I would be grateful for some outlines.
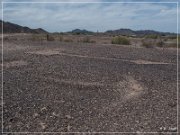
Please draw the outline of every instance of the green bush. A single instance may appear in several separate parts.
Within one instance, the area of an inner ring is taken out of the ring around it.
[[[145,38],[157,39],[159,36],[155,34],[149,34],[151,35],[146,35]]]
[[[112,41],[110,42],[113,44],[117,44],[126,45],[130,45],[130,40],[124,37],[117,36],[119,37],[113,37]]]

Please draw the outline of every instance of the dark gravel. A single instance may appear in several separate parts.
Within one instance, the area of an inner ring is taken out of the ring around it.
[[[13,61],[25,61],[27,64],[5,66],[3,74],[4,78],[3,84],[4,114],[4,132],[82,132],[177,132],[177,80],[176,49],[166,49],[164,50],[155,48],[151,49],[111,45],[81,44],[51,42],[46,43],[14,41],[14,42],[4,42],[4,63],[10,63]],[[169,63],[167,64],[135,64],[132,60],[141,60],[154,62]],[[137,87],[141,86],[142,90],[138,93],[133,94],[133,89],[130,88],[132,82],[136,83]],[[50,51],[51,54],[45,55],[37,54],[43,50]],[[52,52],[57,50],[60,54]],[[15,46],[10,49],[9,46]]]

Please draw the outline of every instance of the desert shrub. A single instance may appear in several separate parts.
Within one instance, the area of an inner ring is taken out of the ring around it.
[[[46,36],[47,37],[47,41],[54,41],[56,39],[54,37],[49,35],[48,33]]]
[[[177,39],[177,35],[175,39],[169,39],[168,42],[165,42],[165,47],[169,47],[178,48],[176,47],[180,48],[180,36],[178,36],[178,39]],[[178,46],[177,44],[177,40],[178,40]]]
[[[126,39],[128,38],[117,36],[119,37],[113,37],[111,43],[114,44],[119,44],[126,45],[130,45],[130,40]]]
[[[90,43],[90,38],[88,37],[84,37],[82,41],[82,42],[86,43]]]
[[[5,41],[8,41],[9,39],[9,37],[3,37],[4,42]]]
[[[64,39],[64,42],[73,42],[73,40],[71,39]]]
[[[74,35],[80,35],[82,33],[78,32],[75,32]]]
[[[62,43],[63,39],[63,37],[62,34],[59,38],[59,42],[60,40]]]
[[[173,42],[175,43],[169,43],[165,46],[168,47],[169,47],[178,48],[176,47],[180,48],[180,44],[179,42],[177,47],[177,42]]]
[[[32,34],[31,38],[29,39],[32,41],[44,41],[45,40],[46,41],[47,40],[47,36],[44,34]]]
[[[160,41],[156,43],[156,46],[159,47],[163,47],[164,46],[164,42],[162,41]]]
[[[153,48],[153,43],[149,41],[146,41],[142,40],[142,46],[146,48]]]
[[[84,37],[82,40],[83,43],[94,43],[96,42],[92,40],[88,37]]]
[[[81,39],[77,40],[77,42],[88,43],[95,43],[97,41],[92,40],[87,36]]]
[[[177,35],[171,35],[173,36],[168,36],[168,39],[177,39]]]
[[[159,36],[156,34],[149,34],[151,35],[146,35],[145,38],[157,39]]]
[[[37,34],[33,34],[32,37],[32,39],[30,40],[35,41],[39,41],[40,40],[40,36]]]
[[[168,38],[164,38],[164,41],[168,41]]]

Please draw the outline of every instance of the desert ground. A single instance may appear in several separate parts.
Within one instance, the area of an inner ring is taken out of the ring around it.
[[[32,40],[4,40],[3,49],[3,108],[4,132],[138,132],[165,132],[177,132],[177,48],[146,48],[135,45],[125,46],[127,45],[116,45],[109,42],[99,42],[93,43],[49,41],[33,41]],[[23,38],[23,35],[19,37]]]

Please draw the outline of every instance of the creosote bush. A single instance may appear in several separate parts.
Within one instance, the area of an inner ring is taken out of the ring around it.
[[[47,41],[55,41],[55,38],[54,37],[47,34],[46,37],[47,37]]]
[[[177,46],[177,42],[173,42],[175,43],[170,43],[166,45],[166,47],[179,48],[180,48],[180,44],[179,42]]]
[[[59,42],[60,40],[62,43],[63,39],[63,37],[62,34],[59,38]]]
[[[42,38],[39,34],[33,34],[31,38],[32,41],[41,41],[41,37]]]
[[[160,41],[156,43],[156,46],[159,47],[163,47],[164,46],[164,42],[162,41]]]
[[[86,43],[90,43],[90,38],[88,37],[84,37],[82,41],[82,42]]]
[[[142,46],[146,48],[153,48],[153,43],[149,41],[146,41],[142,40]]]
[[[71,39],[64,39],[64,42],[73,42],[73,40]]]
[[[91,38],[87,36],[82,38],[78,40],[77,41],[77,42],[82,43],[95,43],[96,41],[89,39]]]
[[[145,38],[157,39],[159,36],[156,34],[149,34],[151,35],[146,35]]]
[[[118,36],[117,37],[113,37],[111,43],[114,44],[126,45],[130,45],[130,40],[124,37]]]

